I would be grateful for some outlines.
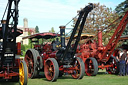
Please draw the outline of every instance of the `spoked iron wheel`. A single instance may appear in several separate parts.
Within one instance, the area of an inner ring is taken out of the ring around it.
[[[59,75],[59,67],[57,61],[53,58],[48,58],[45,64],[44,68],[45,78],[46,76],[47,80],[52,81],[56,81]]]
[[[98,72],[98,64],[95,58],[89,57],[91,58],[87,58],[85,61],[85,72],[87,76],[95,76]]]
[[[27,51],[25,55],[25,61],[28,67],[28,77],[30,78],[34,78],[38,75],[37,64],[36,66],[37,59],[36,50],[32,49],[31,49],[27,50]]]
[[[111,65],[111,67],[106,68],[106,71],[110,74],[118,74],[119,72],[119,67],[118,60],[115,58],[117,57],[111,56],[107,63],[109,65]]]
[[[83,60],[79,57],[76,57],[76,60],[74,64],[75,70],[73,72],[72,77],[75,79],[82,79],[83,77],[85,72],[85,68]]]
[[[27,70],[27,66],[25,62],[26,61],[20,61],[19,70],[19,75],[20,85],[27,85],[28,77]]]

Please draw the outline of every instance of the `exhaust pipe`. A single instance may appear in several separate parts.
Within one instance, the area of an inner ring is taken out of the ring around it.
[[[65,26],[61,26],[59,27],[60,29],[61,41],[61,47],[65,47]]]

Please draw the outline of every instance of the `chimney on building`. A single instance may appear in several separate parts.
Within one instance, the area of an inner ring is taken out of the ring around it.
[[[23,20],[24,24],[24,28],[28,28],[28,22],[27,18],[24,18]]]

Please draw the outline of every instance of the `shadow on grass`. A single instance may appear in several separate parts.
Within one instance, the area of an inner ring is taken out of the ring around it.
[[[98,72],[97,75],[107,75],[109,73],[103,72]],[[89,76],[87,75],[85,74],[85,76]],[[95,76],[94,75],[94,77],[95,77]]]
[[[104,75],[109,73],[103,72],[98,72],[98,75]]]
[[[38,73],[40,74],[34,79],[38,79],[45,78],[45,76],[43,72]]]
[[[38,77],[35,79],[42,79],[46,81],[48,81],[45,76],[44,73],[45,72],[40,72]],[[62,77],[58,77],[58,79],[72,79],[74,78],[70,75],[62,75]]]
[[[70,75],[63,75],[62,77],[58,77],[57,79],[75,79]],[[43,78],[44,81],[49,81],[45,78]],[[54,82],[56,82],[55,80]]]
[[[19,85],[19,82],[14,82],[8,81],[4,79],[0,79],[0,85]]]
[[[75,79],[70,75],[63,75],[62,77],[58,77],[58,79]]]

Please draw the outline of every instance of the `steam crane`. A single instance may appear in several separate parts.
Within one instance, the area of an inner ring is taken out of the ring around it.
[[[125,29],[128,22],[128,11],[122,16],[121,16],[112,23],[107,27],[105,29],[109,27],[109,31],[114,28],[116,28],[113,35],[112,36],[109,41],[107,45],[105,46],[103,46],[102,41],[102,31],[100,30],[98,30],[98,34],[95,36],[98,36],[98,44],[95,39],[94,41],[92,38],[90,40],[89,38],[84,42],[85,44],[80,45],[80,49],[77,49],[77,53],[78,52],[76,55],[81,58],[82,58],[83,62],[84,60],[85,66],[85,73],[89,76],[94,76],[98,73],[98,69],[106,69],[107,72],[111,74],[117,74],[119,73],[118,60],[117,61],[116,57],[112,56],[112,55],[117,44],[124,30]],[[117,23],[119,24],[116,24],[116,27],[113,27],[112,24],[116,22]],[[117,22],[117,20],[120,20],[120,22]]]
[[[20,79],[20,84],[23,85],[27,85],[27,67],[25,61],[21,60],[20,59],[19,55],[21,54],[21,45],[18,41],[18,43],[16,43],[16,37],[22,34],[23,32],[22,30],[18,29],[17,28],[19,14],[18,16],[18,5],[20,0],[8,0],[8,1],[3,17],[1,21],[2,25],[2,27],[0,27],[0,77],[4,77],[2,78],[7,80],[11,79],[13,81],[17,81],[17,83]],[[4,21],[4,17],[5,15],[7,9],[7,17]]]
[[[60,29],[61,35],[62,40],[61,38],[62,45],[61,43],[61,45],[62,49],[60,53],[59,51],[58,54],[63,54],[57,58],[59,59],[60,57],[60,62],[64,63],[68,62],[68,63],[73,60],[69,60],[74,58],[73,57],[76,51],[79,40],[80,42],[80,37],[85,23],[88,13],[94,8],[93,4],[90,4],[90,5],[86,7],[81,11],[80,10],[79,17],[72,32],[68,43],[66,47],[64,43],[63,45],[63,41],[65,44],[65,38],[63,37],[64,35],[62,34],[64,34]],[[77,29],[78,31],[78,37],[77,35],[76,40],[73,48],[71,48],[71,43],[72,43],[75,36]],[[80,25],[80,29],[78,29],[78,26]],[[65,27],[60,27],[61,29]],[[80,21],[81,22],[81,26],[80,23]]]

